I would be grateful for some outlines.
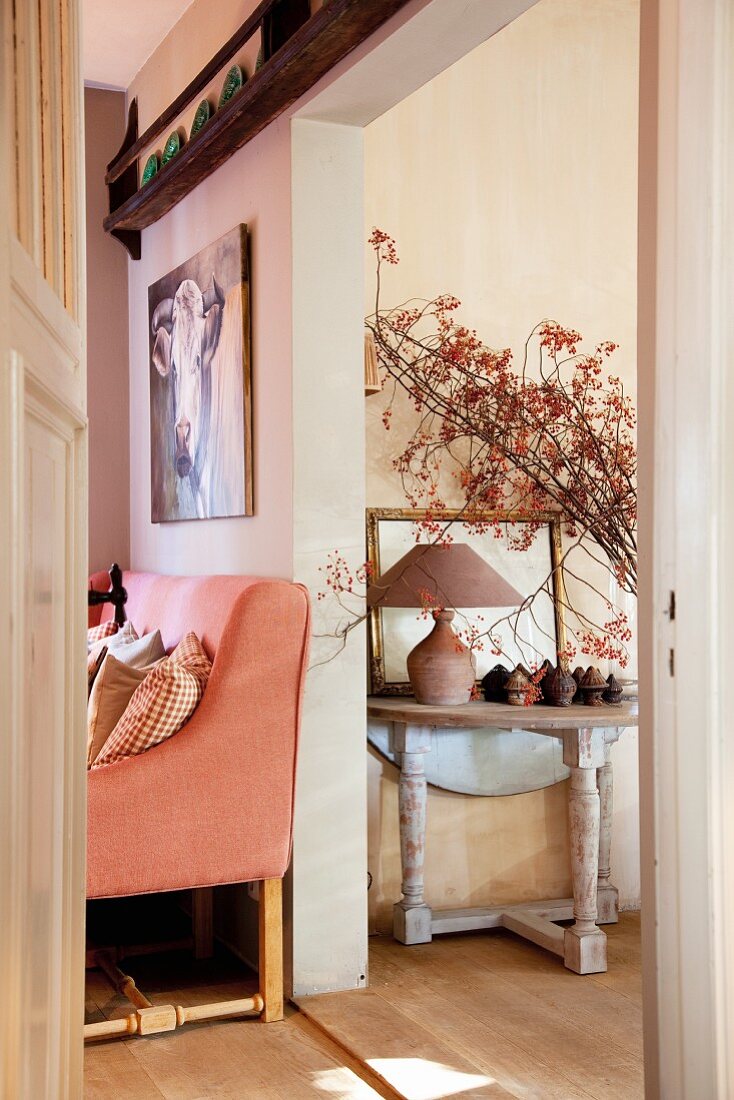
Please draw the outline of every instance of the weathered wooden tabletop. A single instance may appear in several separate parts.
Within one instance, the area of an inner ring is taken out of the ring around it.
[[[413,697],[395,697],[369,696],[367,702],[368,718],[412,725],[445,728],[476,728],[484,726],[502,729],[518,729],[539,731],[637,727],[638,723],[637,703],[625,703],[620,706],[605,705],[598,707],[574,704],[564,708],[542,705],[523,706],[477,701],[457,706],[431,706],[417,703]]]

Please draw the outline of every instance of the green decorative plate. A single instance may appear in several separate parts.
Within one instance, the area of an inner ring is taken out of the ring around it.
[[[158,153],[152,153],[146,161],[141,180],[141,186],[146,184],[157,174],[159,167]]]
[[[225,80],[219,99],[218,107],[221,108],[239,91],[243,84],[244,79],[242,70],[240,66],[236,64],[228,70]]]
[[[167,164],[180,150],[181,144],[178,131],[174,131],[169,136],[164,147],[162,157],[162,166]]]
[[[200,103],[197,108],[192,124],[190,132],[190,139],[194,137],[203,127],[210,118],[210,105],[208,100],[204,99]]]

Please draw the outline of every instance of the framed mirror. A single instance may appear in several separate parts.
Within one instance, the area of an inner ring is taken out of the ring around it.
[[[522,543],[523,526],[530,526],[528,519],[512,513],[486,513],[476,518],[491,525],[481,533],[463,521],[459,512],[447,512],[445,521],[435,525],[438,530],[448,530],[455,543],[467,543],[524,597],[540,591],[531,608],[522,611],[515,622],[502,620],[495,631],[502,653],[498,656],[488,638],[475,654],[478,682],[498,661],[508,666],[541,664],[547,658],[556,665],[558,652],[566,646],[560,573],[561,549],[561,526],[559,514],[550,512],[536,518],[543,524],[528,547]],[[369,618],[371,693],[383,695],[411,695],[406,663],[408,654],[431,630],[425,614],[413,608],[373,607]],[[367,558],[375,578],[384,573],[416,544],[416,525],[426,518],[425,511],[371,508],[366,511]],[[454,625],[457,633],[467,626],[484,632],[513,609],[477,608],[469,610],[458,609]],[[419,541],[427,541],[418,530]]]
[[[543,524],[529,549],[516,549],[525,519],[512,513],[487,513],[485,518],[494,525],[483,535],[470,532],[457,513],[446,513],[454,542],[466,542],[524,596],[544,587],[531,610],[520,613],[516,631],[524,643],[517,642],[508,623],[499,626],[503,655],[498,657],[489,644],[476,654],[477,680],[498,662],[512,667],[519,662],[540,664],[547,656],[555,665],[558,651],[567,645],[563,614],[564,598],[558,567],[561,560],[561,522],[556,512],[539,517]],[[427,780],[432,786],[469,795],[506,795],[541,789],[567,778],[560,741],[523,729],[508,731],[485,726],[475,729],[435,730],[432,752],[424,758]],[[416,608],[372,608],[369,621],[371,693],[397,696],[411,694],[406,665],[407,654],[431,630],[431,624]],[[416,543],[416,522],[426,517],[422,511],[372,508],[367,510],[367,556],[376,578],[392,566]],[[399,763],[391,743],[390,725],[370,720],[367,740],[383,757],[395,765]],[[458,610],[454,625],[458,632],[467,621],[485,630],[510,609]]]

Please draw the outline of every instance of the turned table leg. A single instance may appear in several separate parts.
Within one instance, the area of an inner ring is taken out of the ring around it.
[[[603,735],[591,730],[579,731],[573,751],[567,754],[568,745],[564,745],[564,756],[571,769],[569,800],[569,825],[574,906],[574,925],[566,929],[564,935],[564,962],[568,968],[580,974],[603,972],[607,970],[606,953],[606,936],[597,926],[597,888],[599,857],[600,819],[600,799],[597,784],[597,768],[604,764],[604,746]]]
[[[394,905],[393,929],[395,938],[405,944],[431,942],[431,909],[424,901],[424,871],[427,789],[422,755],[431,750],[430,728],[409,726],[394,723],[394,750],[400,754],[401,766],[399,782],[399,816],[402,881],[402,900]]]
[[[605,764],[597,769],[597,782],[600,800],[600,831],[597,894],[598,923],[603,924],[618,922],[618,889],[610,882],[613,803],[613,772],[611,758],[611,743],[606,743],[605,748]]]

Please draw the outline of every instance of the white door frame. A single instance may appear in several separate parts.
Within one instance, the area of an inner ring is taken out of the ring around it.
[[[734,13],[730,0],[641,0],[639,315],[638,383],[642,429],[640,434],[641,684],[643,688],[640,743],[644,986],[647,1096],[664,1098],[731,1097],[734,1089],[734,1033],[732,1029],[733,876],[731,782],[734,773],[734,739],[726,691],[734,645],[734,589],[727,568],[734,531],[734,405],[732,371],[734,277],[732,195],[734,184]]]

